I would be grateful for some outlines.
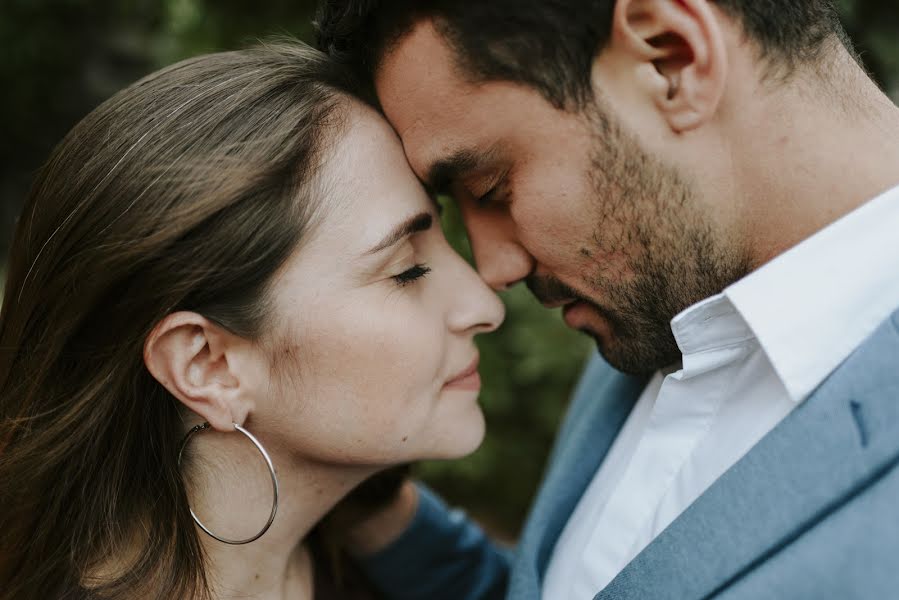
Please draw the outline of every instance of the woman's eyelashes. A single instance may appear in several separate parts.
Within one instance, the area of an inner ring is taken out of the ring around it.
[[[401,273],[392,277],[396,284],[403,287],[412,283],[426,276],[431,270],[429,267],[424,264],[417,264]]]

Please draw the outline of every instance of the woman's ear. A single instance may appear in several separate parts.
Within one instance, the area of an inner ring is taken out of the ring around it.
[[[167,316],[154,327],[144,344],[144,361],[151,374],[177,399],[217,430],[228,432],[233,431],[233,423],[243,424],[252,407],[252,402],[241,382],[241,374],[235,365],[241,362],[234,359],[240,345],[240,339],[197,313],[189,312],[177,312]]]
[[[712,118],[721,102],[725,87],[728,65],[724,33],[709,0],[617,0],[614,12],[611,43],[647,67],[642,72],[650,73],[648,89],[654,103],[672,130],[678,133],[697,128]]]

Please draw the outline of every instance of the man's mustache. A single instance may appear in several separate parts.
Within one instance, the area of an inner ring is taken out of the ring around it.
[[[588,301],[574,290],[556,278],[545,276],[531,275],[526,278],[525,283],[532,294],[543,304],[553,304],[573,300],[577,300]]]

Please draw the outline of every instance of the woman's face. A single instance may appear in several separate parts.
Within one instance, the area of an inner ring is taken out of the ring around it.
[[[467,263],[450,248],[441,231],[437,208],[408,167],[400,142],[385,121],[371,109],[353,101],[348,110],[348,125],[326,154],[321,212],[314,228],[281,271],[272,288],[273,314],[266,341],[272,383],[257,401],[252,420],[298,458],[345,464],[385,465],[426,458],[448,458],[467,454],[478,446],[484,434],[484,418],[476,400],[480,389],[474,335],[494,330],[504,318],[503,306]]]

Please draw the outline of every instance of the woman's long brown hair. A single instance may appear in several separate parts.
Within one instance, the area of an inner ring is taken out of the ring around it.
[[[201,549],[175,460],[182,429],[178,404],[149,374],[142,363],[142,345],[153,325],[172,310],[193,310],[252,340],[266,321],[266,286],[312,224],[322,187],[317,175],[326,145],[342,123],[342,94],[354,87],[344,73],[321,54],[301,44],[279,43],[245,51],[208,55],[184,61],[149,76],[117,94],[85,118],[62,141],[38,175],[19,222],[12,247],[0,321],[0,598],[20,600],[91,596],[107,598],[203,598],[209,596]]]

